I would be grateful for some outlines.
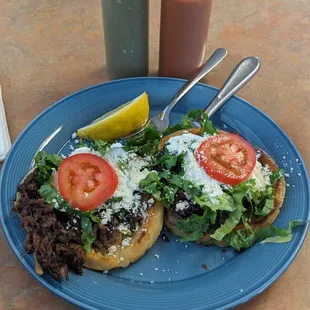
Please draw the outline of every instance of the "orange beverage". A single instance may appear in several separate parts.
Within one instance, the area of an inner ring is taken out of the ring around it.
[[[160,45],[159,72],[159,76],[175,77],[187,79],[196,73],[203,63],[204,57],[205,45],[207,38],[211,10],[212,0],[162,0],[161,5]]]

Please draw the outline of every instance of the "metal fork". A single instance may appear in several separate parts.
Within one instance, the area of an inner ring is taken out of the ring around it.
[[[214,52],[202,67],[198,74],[192,79],[186,82],[180,90],[178,91],[169,104],[162,112],[157,115],[153,117],[142,127],[139,130],[132,134],[123,138],[124,139],[131,138],[137,135],[142,132],[145,127],[151,124],[155,124],[159,132],[163,132],[165,130],[169,127],[169,119],[170,113],[173,108],[186,93],[201,79],[214,68],[226,57],[227,53],[226,49],[222,48],[217,48]]]

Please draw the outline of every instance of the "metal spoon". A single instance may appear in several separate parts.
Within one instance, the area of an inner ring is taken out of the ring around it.
[[[211,102],[203,111],[210,117],[229,100],[232,96],[252,79],[256,75],[260,68],[261,63],[259,57],[249,57],[242,60],[234,69],[221,88]],[[196,121],[192,123],[196,127],[200,127],[199,123]]]
[[[162,132],[168,128],[169,124],[169,119],[170,113],[173,108],[186,93],[201,79],[222,61],[226,57],[227,53],[226,49],[222,48],[217,48],[214,52],[202,67],[198,74],[192,79],[186,82],[173,98],[170,103],[162,112],[157,115],[153,117],[142,127],[136,132],[130,135],[123,138],[124,139],[130,138],[137,135],[142,132],[145,127],[151,124],[155,124],[159,132]]]

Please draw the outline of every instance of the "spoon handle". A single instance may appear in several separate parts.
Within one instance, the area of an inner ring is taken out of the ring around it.
[[[169,115],[171,111],[176,104],[193,86],[216,66],[226,57],[227,53],[226,49],[222,48],[217,48],[211,56],[202,67],[198,74],[192,79],[186,82],[183,87],[179,90],[173,98],[170,103],[163,111],[161,116],[161,120],[169,120]]]
[[[239,90],[253,78],[259,70],[261,63],[259,57],[249,57],[242,60],[234,69],[221,88],[208,106],[203,111],[208,114],[209,118],[229,99]]]

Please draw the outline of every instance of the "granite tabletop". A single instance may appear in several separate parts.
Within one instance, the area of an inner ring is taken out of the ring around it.
[[[25,126],[40,112],[62,97],[82,88],[109,80],[106,74],[100,1],[70,0],[2,0],[0,4],[0,83],[2,88],[10,134],[13,142]],[[274,119],[296,144],[306,163],[309,173],[310,165],[310,89],[310,2],[306,0],[224,0],[214,0],[209,36],[206,48],[209,55],[216,47],[225,47],[229,53],[225,61],[203,81],[209,84],[219,87],[235,65],[245,56],[259,56],[263,62],[259,75],[237,94],[255,105]],[[0,309],[76,309],[76,307],[57,297],[34,280],[15,258],[1,231],[0,236]],[[282,277],[263,293],[237,309],[310,309],[310,238],[309,235],[295,260]],[[159,21],[160,0],[150,0],[150,75],[156,75],[158,63]]]

